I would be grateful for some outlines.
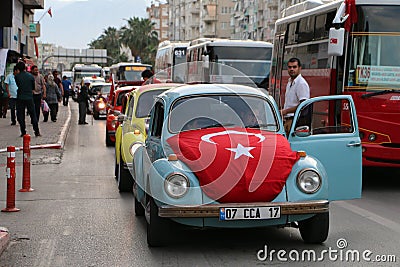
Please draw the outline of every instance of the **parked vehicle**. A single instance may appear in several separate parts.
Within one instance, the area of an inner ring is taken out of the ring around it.
[[[317,97],[301,102],[295,114],[292,127],[287,138],[277,104],[273,98],[254,86],[227,84],[190,84],[171,89],[158,96],[150,113],[149,130],[145,143],[133,143],[130,148],[134,161],[128,167],[132,175],[135,211],[136,215],[146,215],[147,227],[147,241],[150,246],[160,246],[168,243],[177,223],[198,228],[244,228],[274,226],[284,227],[298,225],[303,240],[307,243],[321,243],[327,239],[329,230],[329,205],[331,201],[361,198],[362,170],[361,143],[354,103],[351,97],[342,95]],[[323,121],[317,111],[320,106],[328,107],[327,111],[332,119]]]
[[[130,92],[125,113],[118,117],[120,123],[116,131],[115,138],[115,154],[116,158],[115,163],[115,173],[119,190],[123,192],[132,191],[133,181],[127,165],[132,165],[132,155],[133,151],[131,148],[133,144],[144,143],[146,136],[147,138],[149,113],[153,105],[155,97],[161,93],[171,88],[178,86],[178,84],[168,83],[160,83],[141,86],[137,89]]]
[[[118,119],[118,114],[123,112],[122,108],[124,102],[127,102],[127,95],[125,95],[138,87],[131,86],[125,86],[113,91],[112,97],[108,101],[106,121],[106,135],[105,140],[106,146],[115,146],[115,132],[119,124]]]

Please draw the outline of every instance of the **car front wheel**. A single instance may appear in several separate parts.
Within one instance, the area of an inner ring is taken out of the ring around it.
[[[149,197],[148,203],[146,208],[149,216],[149,220],[147,223],[147,242],[150,247],[154,247],[165,246],[169,239],[170,232],[170,228],[171,220],[163,218],[158,216],[158,207],[152,197]]]
[[[327,239],[329,230],[329,212],[325,212],[327,213],[321,213],[314,216],[308,219],[299,222],[299,228],[301,236],[305,243],[321,243],[325,241]]]
[[[133,180],[130,173],[128,169],[124,168],[124,164],[121,160],[118,166],[118,180],[117,178],[118,184],[118,188],[120,192],[132,192],[133,190]]]
[[[113,146],[114,144],[111,140],[108,132],[106,128],[106,135],[105,142],[107,147]]]

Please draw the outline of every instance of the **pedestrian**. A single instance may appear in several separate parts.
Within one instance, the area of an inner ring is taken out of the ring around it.
[[[306,80],[302,77],[301,72],[301,61],[297,58],[290,58],[287,64],[288,69],[288,73],[290,77],[288,83],[286,87],[284,108],[281,111],[284,121],[284,128],[287,136],[288,136],[293,120],[295,112],[299,104],[305,100],[310,98],[310,89],[308,84]]]
[[[26,72],[26,67],[24,62],[19,61],[16,66],[19,73],[15,75],[15,80],[18,87],[16,108],[17,110],[17,119],[20,126],[21,136],[22,138],[26,134],[25,115],[25,108],[28,110],[34,130],[35,136],[41,136],[38,125],[37,117],[36,117],[34,104],[33,99],[33,92],[35,89],[35,81],[34,77],[30,73]]]
[[[41,104],[42,99],[46,99],[46,83],[44,78],[39,72],[39,68],[35,65],[31,67],[31,72],[35,80],[35,89],[33,92],[33,97],[35,109],[35,113],[36,115],[37,121],[39,121]]]
[[[141,74],[143,81],[142,85],[149,84],[157,83],[161,83],[161,81],[160,81],[154,77],[153,77],[154,75],[152,71],[148,69],[145,69]]]
[[[0,117],[5,118],[6,118],[6,116],[8,108],[8,94],[5,85],[3,84],[3,80],[1,80],[0,83]]]
[[[49,113],[52,121],[55,122],[57,121],[58,106],[58,102],[61,102],[62,97],[61,94],[59,87],[57,85],[54,80],[54,76],[50,73],[47,78],[47,96],[45,99],[49,107],[50,111],[46,113],[44,113],[44,122],[47,122]]]
[[[59,88],[63,97],[64,94],[64,90],[62,82],[58,75],[59,75],[58,71],[56,70],[54,70],[53,73],[54,78],[54,82],[56,83]]]
[[[62,81],[62,85],[64,90],[63,99],[63,104],[64,106],[68,106],[69,97],[71,88],[71,82],[66,78],[68,77],[64,75]]]
[[[88,124],[86,121],[87,105],[89,99],[88,90],[90,84],[90,80],[86,80],[86,79],[81,81],[81,86],[80,91],[78,95],[78,99],[79,111],[79,118],[78,123],[79,125]]]
[[[18,87],[15,80],[15,76],[18,72],[17,68],[18,67],[14,66],[13,71],[13,73],[8,74],[5,80],[6,88],[9,98],[9,105],[11,116],[11,125],[16,125],[16,109],[17,93]]]

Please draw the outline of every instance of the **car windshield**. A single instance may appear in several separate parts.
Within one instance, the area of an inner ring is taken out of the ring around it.
[[[153,90],[145,92],[144,92],[140,95],[137,103],[136,112],[135,114],[136,118],[144,118],[149,116],[150,112],[156,97],[164,91],[167,89],[161,89],[159,90]]]
[[[233,94],[225,94],[223,95],[206,95],[187,97],[180,99],[174,103],[170,110],[169,121],[169,128],[170,132],[175,133],[182,131],[215,127],[236,127],[257,128],[269,131],[275,132],[279,130],[277,117],[271,104],[268,100],[262,97],[237,95]]]

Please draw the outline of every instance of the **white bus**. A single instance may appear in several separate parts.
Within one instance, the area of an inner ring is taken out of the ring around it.
[[[87,65],[81,64],[75,64],[72,70],[73,74],[73,87],[75,88],[80,86],[81,81],[83,77],[90,77],[94,76],[98,77],[102,77],[102,67],[96,64]]]
[[[273,45],[271,43],[262,41],[242,40],[217,39],[209,38],[201,38],[192,41],[187,49],[187,60],[188,64],[187,75],[187,82],[194,82],[204,80],[204,69],[199,66],[208,66],[211,62],[210,68],[206,71],[209,75],[210,81],[215,82],[219,80],[225,82],[240,83],[240,78],[231,77],[228,73],[220,73],[221,69],[213,69],[213,66],[217,66],[226,65],[238,70],[248,77],[259,87],[267,88],[267,83],[269,76],[271,62],[272,50]],[[205,64],[197,64],[202,61]],[[225,71],[230,68],[224,68]]]
[[[186,63],[186,50],[189,44],[188,42],[176,42],[164,41],[159,44],[156,56],[155,63],[155,72],[157,75],[157,79],[163,80],[167,80],[175,82],[183,82],[185,73],[184,63]],[[165,70],[168,71],[164,74],[160,73]],[[178,66],[176,68],[173,66]]]

